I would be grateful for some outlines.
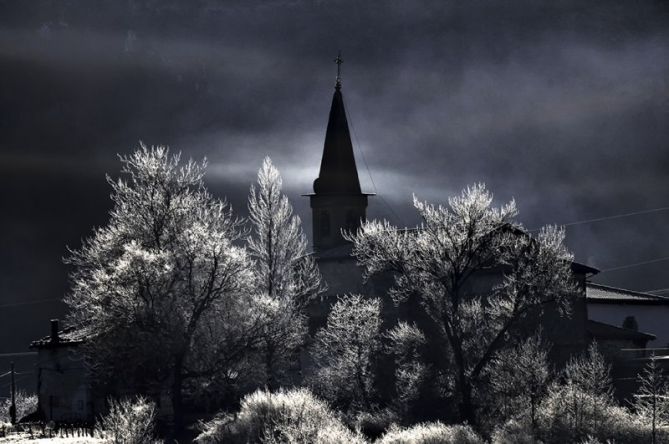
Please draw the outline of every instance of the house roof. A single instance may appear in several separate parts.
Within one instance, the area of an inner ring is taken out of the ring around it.
[[[67,346],[77,345],[85,342],[89,336],[88,331],[74,326],[69,326],[58,331],[58,340],[54,341],[51,335],[42,338],[34,341],[30,344],[30,348],[53,348]]]
[[[586,327],[588,333],[596,339],[619,339],[637,341],[648,341],[656,339],[656,335],[636,331],[631,329],[623,328],[591,320],[588,320]]]
[[[619,304],[654,305],[669,305],[669,298],[657,295],[612,287],[589,282],[586,286],[586,299],[588,303]]]

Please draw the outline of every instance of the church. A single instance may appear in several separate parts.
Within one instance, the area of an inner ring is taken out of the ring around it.
[[[316,325],[323,325],[329,307],[339,294],[357,293],[380,298],[382,302],[384,320],[389,327],[398,320],[412,320],[422,315],[422,308],[409,304],[395,305],[387,294],[392,282],[392,276],[376,276],[364,283],[360,271],[352,254],[352,245],[342,235],[342,231],[353,231],[359,228],[361,221],[366,219],[366,211],[369,199],[374,194],[362,192],[361,188],[343,98],[341,77],[338,72],[327,125],[319,175],[313,182],[313,193],[308,194],[312,213],[313,247],[321,273],[328,287],[325,304],[319,304],[312,318]],[[570,318],[562,318],[548,309],[542,323],[559,361],[563,362],[572,354],[584,350],[589,342],[586,330],[587,313],[584,294],[587,279],[597,273],[596,269],[573,262],[572,270],[581,292]],[[341,59],[337,58],[336,62],[340,65]]]
[[[341,78],[338,72],[327,123],[319,173],[313,184],[313,192],[305,195],[310,201],[312,224],[312,249],[328,289],[322,299],[309,307],[311,333],[324,324],[330,307],[339,295],[354,293],[381,298],[385,328],[400,320],[419,320],[426,315],[418,304],[404,304],[397,306],[389,299],[388,290],[392,284],[392,275],[377,276],[365,282],[352,254],[352,245],[342,235],[342,231],[355,231],[366,218],[368,204],[374,193],[364,193],[361,188],[344,103]],[[546,309],[541,320],[542,330],[552,345],[551,356],[557,368],[573,355],[581,353],[593,339],[613,365],[612,375],[619,397],[624,398],[634,389],[634,377],[652,351],[657,356],[669,355],[669,350],[657,347],[669,347],[669,326],[663,320],[669,317],[669,298],[599,285],[589,282],[599,271],[595,268],[574,262],[571,269],[579,290],[570,317],[560,317],[555,309]],[[79,349],[82,343],[90,339],[70,327],[60,329],[56,319],[51,324],[51,334],[32,343],[30,347],[39,353],[36,371],[40,418],[64,422],[91,421],[102,407],[103,400],[95,400],[87,376],[82,367]],[[657,338],[659,343],[651,349],[646,346]],[[436,355],[442,354],[438,347],[432,351]],[[336,60],[341,66],[341,57]]]
[[[383,319],[389,326],[398,320],[412,320],[421,316],[421,308],[407,304],[397,307],[388,297],[388,290],[392,284],[392,276],[376,276],[364,283],[360,271],[352,254],[352,245],[342,237],[342,231],[355,231],[366,218],[366,210],[372,193],[365,193],[361,189],[344,103],[339,68],[328,119],[319,174],[313,184],[313,193],[307,194],[311,206],[313,250],[323,277],[329,287],[324,302],[312,308],[312,330],[324,324],[329,307],[342,294],[357,293],[380,298],[383,305]],[[669,354],[669,339],[669,329],[663,321],[669,314],[669,298],[596,284],[589,281],[600,270],[573,261],[571,269],[579,290],[570,317],[560,317],[554,307],[546,309],[540,321],[546,340],[551,344],[551,359],[560,368],[571,356],[583,352],[592,341],[597,341],[599,348],[612,364],[612,375],[620,398],[624,398],[635,389],[634,378],[648,356]],[[339,56],[335,61],[340,66],[342,61]],[[646,347],[653,341],[652,348]]]

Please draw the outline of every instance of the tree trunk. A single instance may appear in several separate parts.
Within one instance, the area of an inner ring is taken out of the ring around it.
[[[173,433],[175,437],[184,429],[183,406],[183,376],[182,372],[183,368],[183,356],[177,356],[175,359],[173,374],[173,378],[171,394],[173,413]]]
[[[265,356],[266,376],[266,381],[267,387],[270,391],[274,391],[276,388],[275,368],[274,361],[274,349],[272,345],[268,345]]]
[[[470,384],[464,381],[461,381],[461,394],[460,413],[461,421],[466,422],[475,429],[477,426],[477,420],[472,398],[472,388]]]
[[[652,401],[653,410],[652,421],[652,444],[656,444],[656,424],[657,410],[656,405],[657,395],[654,390]]]

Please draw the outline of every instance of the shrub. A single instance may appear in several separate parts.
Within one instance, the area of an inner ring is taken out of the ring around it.
[[[384,409],[370,412],[359,412],[352,421],[352,427],[356,430],[360,431],[366,437],[373,439],[380,437],[391,425],[399,422],[401,418],[391,409]]]
[[[533,432],[531,422],[528,418],[524,418],[521,420],[510,420],[505,424],[497,428],[492,435],[491,440],[491,444],[534,444],[536,441]]]
[[[364,439],[350,431],[339,419],[326,403],[313,396],[308,389],[280,390],[274,393],[264,390],[259,390],[243,398],[237,415],[221,415],[206,423],[201,424],[201,434],[196,438],[196,442],[204,444],[231,443],[259,443],[268,444],[291,443],[306,443],[325,444],[364,443]]]
[[[604,394],[599,394],[586,391],[577,385],[568,383],[564,385],[552,387],[548,395],[541,405],[538,414],[540,434],[547,442],[557,442],[569,438],[573,443],[590,437],[606,440],[614,432],[614,428],[621,422],[629,422],[632,418],[625,410],[613,405],[610,398]]]
[[[36,395],[32,394],[28,394],[22,390],[18,390],[15,397],[16,407],[16,420],[18,421],[27,415],[36,411],[38,406],[38,400]],[[5,423],[10,423],[11,421],[10,415],[11,397],[0,401],[0,424]]]
[[[405,429],[402,429],[396,426],[392,426],[385,435],[375,442],[377,444],[482,444],[484,441],[467,425],[454,425],[450,426],[437,422],[419,424]]]
[[[162,442],[155,439],[154,430],[154,424],[156,413],[155,404],[142,397],[138,397],[133,401],[126,399],[118,401],[114,400],[110,400],[110,405],[109,412],[103,416],[97,426],[98,432],[107,442],[117,444],[134,444],[157,443]]]
[[[556,385],[551,388],[548,395],[541,403],[538,409],[536,430],[532,428],[531,420],[527,417],[513,419],[498,427],[494,432],[491,440],[493,444],[530,444],[537,441],[549,444],[560,444],[566,442],[582,443],[611,442],[618,444],[630,444],[649,441],[651,429],[626,409],[615,405],[605,393],[595,394],[585,391],[580,387],[570,383],[563,385]],[[659,429],[658,434],[658,443],[669,438],[667,429]]]

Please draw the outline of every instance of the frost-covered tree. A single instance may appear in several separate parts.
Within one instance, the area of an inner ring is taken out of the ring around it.
[[[533,429],[536,429],[537,415],[537,409],[541,400],[547,391],[550,375],[547,349],[542,343],[541,339],[538,335],[526,339],[516,346],[497,354],[490,365],[490,380],[492,392],[497,399],[494,407],[504,420],[527,412]]]
[[[409,409],[409,404],[417,398],[426,373],[426,366],[422,358],[421,348],[425,345],[426,339],[422,331],[415,326],[404,322],[400,322],[384,334],[388,342],[386,351],[393,356],[395,363],[395,384],[397,395],[396,401],[397,409],[401,415],[406,416]]]
[[[610,368],[597,346],[595,341],[589,346],[586,354],[570,359],[563,372],[564,385],[554,388],[553,392],[558,394],[555,398],[564,404],[564,409],[569,413],[563,416],[570,421],[569,428],[573,431],[579,431],[587,429],[596,430],[602,427],[604,413],[611,404],[613,389],[610,374]]]
[[[373,359],[380,346],[379,338],[381,322],[380,315],[381,303],[378,298],[366,299],[359,295],[347,295],[339,297],[329,313],[326,326],[316,333],[312,354],[316,368],[312,383],[316,390],[335,405],[348,409],[363,409],[369,411],[372,406],[373,387],[374,383]]]
[[[314,258],[308,254],[306,237],[302,231],[300,218],[294,214],[288,198],[282,192],[282,180],[278,170],[274,166],[269,158],[265,158],[258,173],[257,186],[252,185],[249,200],[249,217],[254,230],[248,241],[249,249],[256,262],[257,285],[259,290],[273,298],[287,299],[299,306],[303,306],[323,291],[323,283]]]
[[[306,332],[306,321],[303,310],[307,303],[322,292],[324,288],[319,270],[314,259],[307,251],[307,240],[302,230],[300,218],[294,214],[287,197],[282,192],[282,179],[278,171],[267,156],[258,172],[257,187],[252,185],[248,202],[249,216],[252,226],[252,232],[248,240],[249,251],[255,262],[255,281],[256,291],[259,296],[259,303],[267,321],[263,330],[262,354],[269,388],[275,388],[276,383],[287,363],[291,361]]]
[[[592,342],[589,346],[586,354],[582,356],[574,357],[566,364],[564,371],[564,376],[567,384],[572,384],[578,387],[584,392],[603,397],[611,398],[613,392],[612,381],[610,374],[610,366],[606,361],[600,352],[596,342]]]
[[[655,356],[653,355],[643,370],[638,376],[638,380],[640,384],[639,390],[634,396],[633,408],[642,421],[650,425],[651,429],[651,443],[656,444],[657,432],[658,427],[666,426],[669,422],[669,388],[661,367],[657,365]]]
[[[22,390],[18,390],[15,395],[16,415],[16,420],[19,421],[26,416],[36,412],[38,408],[38,397],[34,394],[29,394]],[[10,411],[12,403],[11,402],[11,398],[5,398],[0,401],[0,426],[11,423],[11,418]]]
[[[264,379],[263,383],[270,389],[276,389],[281,384],[286,382],[286,373],[291,367],[295,369],[295,364],[299,359],[298,352],[304,344],[307,332],[307,320],[302,311],[288,300],[279,298],[273,298],[265,294],[261,293],[254,296],[253,306],[255,311],[260,317],[260,326],[257,344],[255,350],[259,351],[259,357],[254,352],[254,359],[260,359],[261,364],[260,377]]]
[[[227,204],[211,196],[203,184],[206,161],[180,163],[180,155],[172,155],[164,147],[150,148],[143,146],[130,156],[121,156],[123,178],[117,180],[107,179],[112,188],[113,208],[106,226],[96,229],[79,250],[73,251],[67,261],[73,265],[72,288],[66,299],[72,322],[89,333],[86,348],[89,362],[98,377],[139,393],[153,393],[157,390],[170,393],[177,428],[182,424],[184,385],[198,377],[209,377],[227,371],[249,346],[257,327],[257,317],[250,315],[248,295],[252,287],[251,263],[244,249],[233,244],[242,234],[240,222],[233,217]]]
[[[155,429],[156,408],[155,404],[142,397],[132,400],[128,399],[116,400],[110,399],[109,404],[109,410],[107,414],[101,417],[96,427],[99,435],[103,437],[105,442],[112,444],[161,444],[162,441],[155,439],[154,427]]]
[[[517,335],[512,335],[524,320],[535,319],[545,304],[553,303],[563,312],[568,312],[575,286],[570,271],[571,256],[563,244],[564,232],[549,226],[532,237],[513,221],[518,211],[513,201],[499,208],[492,207],[492,196],[482,184],[467,189],[459,196],[451,198],[447,207],[431,205],[414,198],[414,205],[423,220],[418,230],[400,230],[386,222],[371,221],[364,223],[358,232],[347,236],[354,244],[353,253],[364,268],[365,277],[389,270],[395,279],[391,294],[398,304],[410,297],[417,297],[428,316],[432,319],[445,344],[444,351],[453,363],[451,373],[462,419],[476,424],[475,387],[480,383],[482,373],[499,350],[513,345]],[[487,285],[485,275],[499,277]]]

